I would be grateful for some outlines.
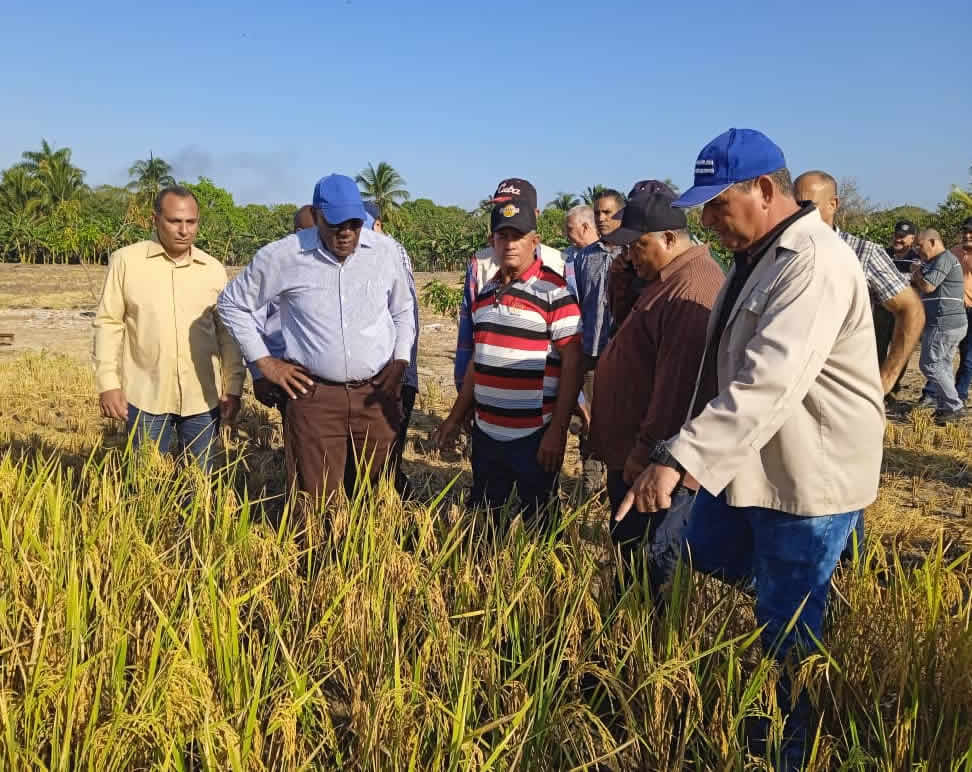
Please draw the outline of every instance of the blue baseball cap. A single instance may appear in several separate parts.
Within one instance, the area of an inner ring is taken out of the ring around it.
[[[718,136],[704,147],[698,156],[695,167],[694,185],[672,203],[674,207],[687,208],[704,204],[722,193],[734,184],[778,171],[786,166],[784,155],[781,149],[764,134],[755,130],[734,128]]]
[[[351,219],[366,220],[367,216],[357,184],[348,176],[337,174],[331,174],[320,179],[315,186],[312,201],[314,208],[319,210],[327,222],[332,225],[337,225]]]

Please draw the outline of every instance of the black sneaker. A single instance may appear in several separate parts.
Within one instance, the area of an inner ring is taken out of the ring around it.
[[[938,402],[933,398],[928,396],[924,396],[914,404],[913,409],[926,409],[935,408]]]
[[[952,411],[936,411],[935,416],[936,423],[942,425],[959,421],[964,419],[970,416],[970,412],[968,408],[962,407]]]

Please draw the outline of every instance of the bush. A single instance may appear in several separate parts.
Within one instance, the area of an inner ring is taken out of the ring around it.
[[[432,280],[423,287],[420,294],[421,302],[430,309],[441,315],[456,316],[461,306],[463,291],[462,287],[450,287],[438,280]]]

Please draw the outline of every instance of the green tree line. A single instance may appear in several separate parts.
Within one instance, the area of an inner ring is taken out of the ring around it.
[[[55,148],[43,139],[39,149],[24,151],[21,161],[0,174],[0,261],[34,263],[103,263],[116,248],[152,236],[151,209],[155,193],[176,181],[166,160],[153,156],[133,162],[129,170],[130,182],[126,187],[87,185],[85,171],[74,163],[71,148]],[[387,161],[369,165],[355,177],[365,198],[379,205],[387,231],[407,248],[417,271],[460,270],[469,256],[486,243],[489,230],[489,199],[483,199],[474,211],[438,204],[426,198],[412,199],[400,174]],[[204,176],[194,182],[180,181],[199,198],[201,223],[197,244],[227,265],[244,265],[261,246],[290,232],[297,204],[238,206],[231,193]],[[949,243],[956,237],[961,221],[972,214],[972,198],[967,191],[954,189],[934,212],[910,206],[880,211],[865,208],[849,213],[841,227],[883,244],[889,243],[894,221],[906,216],[920,227],[937,227]],[[589,203],[605,185],[590,185],[579,195],[560,191],[539,216],[538,231],[544,243],[563,249],[567,244],[562,227],[567,208],[582,202]],[[690,225],[695,235],[709,243],[713,241],[700,225],[697,211],[690,212]]]

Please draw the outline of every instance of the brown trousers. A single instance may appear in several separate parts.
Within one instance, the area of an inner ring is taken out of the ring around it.
[[[329,499],[344,485],[346,459],[352,454],[371,463],[370,476],[373,481],[379,477],[391,453],[402,418],[401,399],[385,397],[370,381],[359,384],[340,385],[316,383],[300,398],[288,401],[284,417],[284,444],[289,487],[308,493],[316,503],[322,498]]]

